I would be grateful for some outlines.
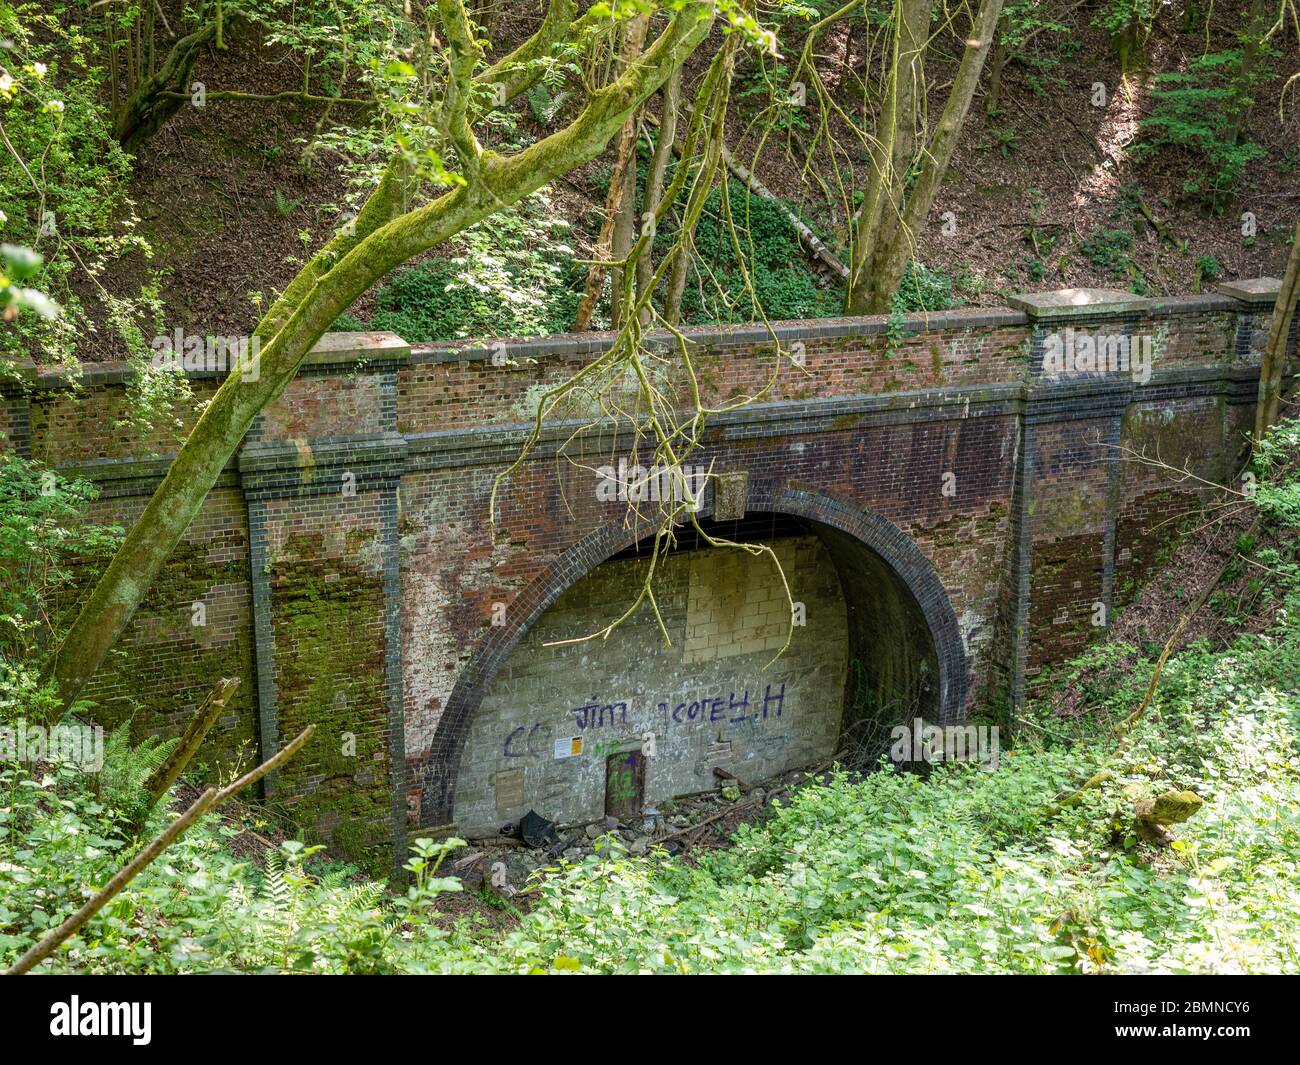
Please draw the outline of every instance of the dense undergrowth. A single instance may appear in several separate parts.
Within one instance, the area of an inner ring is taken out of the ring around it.
[[[460,882],[440,875],[440,863],[459,841],[417,841],[407,866],[410,883],[391,892],[342,868],[319,868],[311,847],[288,841],[261,866],[230,851],[240,828],[210,817],[173,846],[40,971],[539,972],[1281,972],[1300,968],[1300,731],[1300,591],[1295,554],[1300,517],[1300,421],[1278,426],[1256,460],[1258,510],[1271,547],[1250,549],[1272,580],[1271,626],[1223,648],[1193,641],[1166,664],[1155,701],[1119,745],[1118,726],[1140,703],[1156,663],[1140,649],[1107,644],[1088,655],[1138,656],[1134,668],[1093,691],[1087,714],[1065,721],[1032,706],[996,770],[958,763],[937,767],[927,778],[886,768],[863,778],[839,772],[800,790],[764,824],[740,828],[729,848],[704,854],[695,862],[612,853],[546,872],[504,932],[475,917],[450,922],[437,900]],[[150,756],[119,742],[107,752],[106,772],[87,774],[70,765],[9,763],[0,772],[0,961],[8,963],[103,884],[131,851],[131,760]],[[1132,831],[1133,800],[1186,788],[1205,803],[1165,848],[1143,841]],[[35,711],[40,691],[10,657],[1,712],[9,723]],[[1052,803],[1104,766],[1112,777],[1061,813]],[[169,820],[161,808],[152,814],[146,836]]]

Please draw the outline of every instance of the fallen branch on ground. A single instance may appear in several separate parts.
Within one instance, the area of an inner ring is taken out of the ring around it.
[[[109,883],[84,904],[79,910],[36,943],[6,971],[4,975],[21,975],[29,972],[81,929],[85,924],[186,831],[203,815],[291,758],[306,742],[315,731],[315,725],[310,725],[279,753],[224,789],[209,788],[179,817],[110,879]]]

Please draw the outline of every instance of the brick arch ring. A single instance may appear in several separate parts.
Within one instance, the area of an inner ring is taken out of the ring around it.
[[[518,595],[509,608],[507,625],[492,628],[481,640],[451,692],[422,767],[420,823],[427,826],[452,823],[456,784],[468,723],[478,709],[492,679],[535,620],[568,589],[597,566],[646,536],[644,531],[619,525],[600,527],[561,554]],[[883,517],[815,488],[770,480],[750,480],[745,510],[784,514],[823,524],[850,536],[887,563],[913,597],[932,638],[938,666],[938,723],[951,724],[963,720],[968,683],[966,655],[958,621],[946,590],[932,564],[907,534]],[[701,517],[712,517],[712,489],[700,509]]]

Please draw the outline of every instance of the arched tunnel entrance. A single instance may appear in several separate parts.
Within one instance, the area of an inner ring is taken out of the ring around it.
[[[954,615],[938,578],[916,546],[892,525],[858,511],[799,513],[809,507],[751,511],[741,522],[701,523],[715,538],[770,545],[781,563],[780,573],[769,556],[711,546],[692,530],[682,529],[675,549],[657,564],[653,587],[668,643],[648,602],[603,638],[586,639],[625,613],[645,583],[650,541],[616,547],[578,578],[552,592],[503,648],[498,635],[494,669],[475,685],[476,707],[450,701],[446,712],[463,714],[459,750],[452,749],[435,794],[425,782],[424,823],[454,821],[461,833],[487,834],[532,809],[562,824],[592,821],[609,812],[624,817],[669,798],[715,788],[717,768],[751,783],[845,753],[865,767],[888,749],[891,726],[919,715],[932,723],[958,720],[965,700],[965,664]],[[793,637],[781,657],[790,611],[781,572],[796,604]]]

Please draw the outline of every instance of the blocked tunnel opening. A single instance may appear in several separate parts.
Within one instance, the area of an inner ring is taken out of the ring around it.
[[[915,717],[950,722],[960,713],[965,677],[953,675],[955,621],[942,586],[917,548],[891,525],[842,528],[809,516],[771,509],[734,522],[701,522],[714,538],[772,545],[804,615],[784,656],[768,664],[784,639],[790,607],[772,560],[729,548],[711,548],[692,528],[681,529],[674,550],[658,564],[654,591],[672,642],[665,648],[653,611],[645,606],[604,639],[582,640],[622,613],[639,589],[650,554],[650,540],[606,551],[602,560],[549,597],[482,679],[444,780],[446,820],[471,835],[492,833],[531,810],[564,825],[594,821],[611,811],[715,789],[718,769],[750,784],[834,757],[867,769],[889,748],[891,727]],[[643,748],[649,736],[655,753],[638,761],[627,756]],[[886,559],[900,541],[912,550],[906,558]]]
[[[868,769],[889,749],[892,726],[919,718],[932,723],[941,717],[938,656],[930,623],[912,591],[891,564],[859,538],[834,526],[794,514],[764,511],[733,521],[700,520],[703,533],[715,539],[741,543],[772,544],[786,539],[817,537],[838,578],[844,607],[847,640],[838,752],[851,768]],[[705,536],[688,525],[678,533],[674,552],[737,549],[711,548]],[[611,556],[609,562],[647,556],[654,538],[648,537]],[[793,579],[790,594],[797,604],[801,597]]]

